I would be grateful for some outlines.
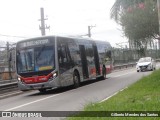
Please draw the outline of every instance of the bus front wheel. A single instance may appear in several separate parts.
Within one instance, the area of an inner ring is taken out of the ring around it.
[[[74,88],[78,88],[80,85],[80,81],[79,74],[76,72],[74,72],[73,76]]]

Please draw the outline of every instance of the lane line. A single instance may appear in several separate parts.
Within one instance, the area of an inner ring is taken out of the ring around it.
[[[106,98],[100,101],[99,103],[101,103],[109,99],[117,94],[122,91],[128,88],[129,87],[124,87],[126,88],[122,88],[122,89],[118,91]]]
[[[107,100],[117,94],[118,94],[119,90],[118,92],[116,92],[110,96],[106,98],[99,102],[100,103],[101,103]]]
[[[42,101],[59,95],[61,94],[58,94],[50,96],[37,100],[27,103],[14,107],[9,109],[3,111],[9,111],[17,109],[28,105]]]

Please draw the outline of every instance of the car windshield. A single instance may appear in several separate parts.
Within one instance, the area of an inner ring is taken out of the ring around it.
[[[151,58],[141,58],[138,62],[140,63],[145,62],[151,62]]]
[[[55,57],[54,50],[53,46],[40,46],[42,47],[31,48],[23,50],[21,50],[17,52],[17,65],[18,73],[33,72],[47,70],[54,69],[55,65],[53,64],[55,63],[54,60]]]

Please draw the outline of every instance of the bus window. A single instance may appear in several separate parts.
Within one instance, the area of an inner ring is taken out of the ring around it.
[[[68,46],[67,42],[66,44],[61,42],[59,39],[58,48],[58,59],[59,65],[60,73],[62,73],[68,70],[68,68],[69,70],[72,65],[71,63],[72,63],[70,52]]]
[[[88,65],[94,65],[95,64],[94,61],[94,56],[92,44],[89,43],[85,45],[86,56],[87,58]]]
[[[71,63],[73,66],[76,65],[81,65],[81,64],[80,60],[81,62],[80,58],[80,52],[77,45],[74,40],[73,40],[69,42],[68,45],[69,50],[71,57],[70,55],[71,59]]]
[[[109,49],[106,53],[106,57],[110,59],[111,59],[111,51]]]
[[[58,58],[59,64],[63,65],[66,61],[65,50],[64,46],[59,45],[58,48]]]
[[[49,69],[53,69],[55,67],[54,64],[54,51],[52,46],[45,46],[43,47],[39,47],[35,49],[35,71],[40,71]]]
[[[33,49],[27,49],[29,50],[24,50],[18,51],[17,55],[18,53],[17,57],[18,55],[17,61],[18,59],[18,72],[21,72],[34,71],[34,58]]]

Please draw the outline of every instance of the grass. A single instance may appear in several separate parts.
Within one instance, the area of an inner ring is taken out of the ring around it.
[[[151,75],[144,77],[140,80],[123,91],[120,92],[116,95],[106,101],[99,103],[91,104],[85,107],[83,112],[77,115],[80,116],[86,116],[86,114],[90,116],[94,116],[96,113],[99,114],[98,112],[88,112],[91,111],[100,111],[102,114],[103,112],[102,111],[130,111],[134,112],[139,111],[160,111],[160,70],[156,70],[158,71],[154,71]],[[71,117],[67,119],[72,120],[104,120],[108,119],[118,120],[125,120],[130,119],[135,120],[144,119],[144,117],[102,117],[98,116],[96,117]],[[159,120],[160,118],[160,117],[145,117],[145,120]]]

